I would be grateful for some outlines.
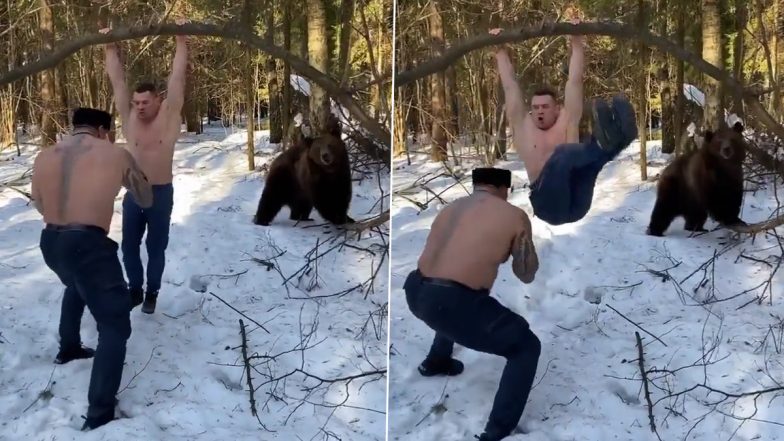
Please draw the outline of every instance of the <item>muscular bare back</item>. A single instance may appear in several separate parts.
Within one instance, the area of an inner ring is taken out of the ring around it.
[[[499,198],[481,191],[476,191],[473,195],[459,199],[448,206],[436,217],[418,263],[419,270],[426,276],[454,280],[475,289],[490,289],[495,281],[499,266],[518,250],[527,249],[525,259],[528,266],[526,270],[536,272],[538,260],[534,266],[532,260],[537,258],[530,237],[530,225],[524,212]],[[519,247],[519,242],[522,237],[525,247]]]
[[[141,202],[149,206],[153,198],[148,185],[142,182],[143,176],[126,151],[111,144],[106,140],[83,134],[79,134],[67,137],[54,146],[41,151],[35,159],[32,187],[33,198],[46,223],[59,225],[80,224],[99,226],[108,232],[112,218],[115,198],[123,185],[141,197]]]
[[[127,125],[124,129],[128,149],[147,176],[152,185],[170,184],[173,178],[172,167],[173,163],[174,147],[180,132],[180,126],[179,113],[175,117],[168,109],[168,104],[165,99],[161,106],[161,110],[151,123],[145,123],[138,118],[134,112],[129,112]]]

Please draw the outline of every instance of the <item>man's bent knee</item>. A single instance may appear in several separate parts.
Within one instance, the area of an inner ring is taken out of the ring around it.
[[[523,355],[527,358],[532,359],[538,359],[541,353],[541,343],[537,336],[528,327],[524,331],[519,333],[516,340],[510,349],[510,352],[506,358],[510,358]]]
[[[117,316],[104,318],[97,320],[99,338],[111,338],[116,343],[118,339],[124,344],[130,338],[132,331],[130,319],[130,313]]]

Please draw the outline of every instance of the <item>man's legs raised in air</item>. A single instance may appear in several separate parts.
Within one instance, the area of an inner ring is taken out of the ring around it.
[[[612,108],[603,101],[597,100],[594,106],[594,135],[589,142],[582,144],[564,144],[557,146],[554,152],[545,165],[537,181],[531,184],[531,200],[536,216],[553,225],[575,222],[583,218],[590,209],[596,180],[604,165],[613,159],[637,137],[637,131],[634,111],[628,100],[617,95],[613,100]]]

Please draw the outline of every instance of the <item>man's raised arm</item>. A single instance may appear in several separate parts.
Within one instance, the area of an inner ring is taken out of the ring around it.
[[[44,214],[43,209],[43,204],[39,181],[41,179],[40,172],[36,173],[39,167],[39,159],[41,156],[42,152],[39,152],[34,161],[33,169],[33,173],[31,183],[31,199],[36,210],[42,215]]]
[[[105,68],[113,88],[115,104],[121,119],[124,131],[127,127],[127,123],[130,112],[130,95],[125,76],[124,69],[120,60],[119,53],[119,46],[115,43],[110,43],[105,46]],[[100,33],[109,33],[110,28],[100,29]]]
[[[512,245],[511,255],[513,256],[512,267],[514,274],[524,283],[528,284],[533,282],[536,273],[539,267],[539,263],[532,237],[532,229],[530,221],[527,215],[521,211],[520,216],[521,228]]]
[[[564,102],[565,111],[567,119],[567,125],[566,142],[579,142],[579,126],[583,113],[583,104],[584,96],[583,92],[585,51],[584,47],[585,43],[585,36],[571,36],[570,40],[571,50],[569,65],[569,70],[567,82],[565,87]],[[575,18],[572,22],[576,24],[578,22]]]
[[[188,55],[187,36],[176,35],[176,49],[171,72],[168,82],[166,100],[169,111],[173,114],[180,115],[184,103],[185,85],[188,62]],[[177,19],[176,24],[184,24],[185,20]]]

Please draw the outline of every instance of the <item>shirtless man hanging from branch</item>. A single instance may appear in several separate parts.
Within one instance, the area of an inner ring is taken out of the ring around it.
[[[175,143],[180,135],[188,59],[187,36],[178,35],[172,69],[168,82],[165,100],[154,83],[138,83],[131,97],[127,84],[117,44],[106,44],[106,70],[112,84],[116,103],[128,149],[150,180],[154,194],[154,205],[149,208],[142,208],[130,193],[126,193],[123,203],[123,231],[122,244],[123,260],[128,279],[134,307],[144,302],[142,312],[150,314],[154,312],[165,265],[165,251],[168,245],[170,222],[173,205],[173,177],[172,168]],[[144,272],[139,247],[147,229],[146,245],[148,257],[146,297],[143,290]],[[176,23],[181,26],[187,21],[179,18]],[[100,33],[108,33],[111,29],[102,29]]]
[[[579,124],[583,113],[583,92],[584,52],[585,36],[570,36],[571,51],[568,78],[565,88],[563,106],[557,102],[556,92],[546,87],[538,88],[533,94],[529,107],[524,101],[507,48],[503,46],[497,49],[495,54],[499,74],[504,90],[507,120],[512,130],[513,144],[527,171],[531,188],[530,199],[536,216],[552,225],[575,222],[583,218],[590,209],[596,180],[604,165],[613,159],[637,137],[637,130],[634,109],[624,96],[613,97],[612,107],[600,100],[596,101],[593,109],[594,125],[593,135],[587,143],[578,143]],[[490,33],[498,36],[502,29],[493,29]]]

